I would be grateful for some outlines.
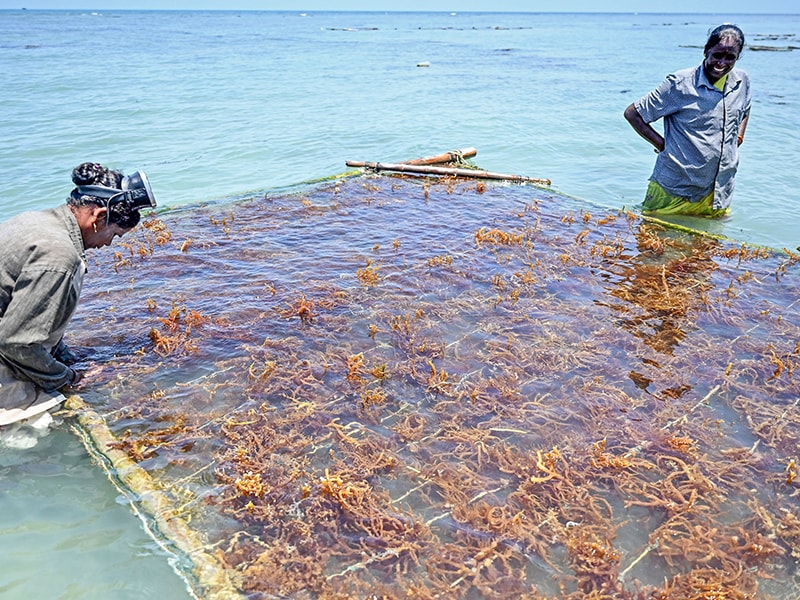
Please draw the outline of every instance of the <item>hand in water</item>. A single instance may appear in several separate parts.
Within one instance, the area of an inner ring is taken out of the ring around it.
[[[74,369],[78,376],[77,380],[68,386],[70,389],[77,390],[83,389],[88,384],[102,373],[106,366],[95,363],[88,363],[86,368],[78,369]]]

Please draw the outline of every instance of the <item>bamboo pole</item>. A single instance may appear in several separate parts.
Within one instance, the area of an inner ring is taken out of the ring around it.
[[[472,147],[450,151],[436,155],[403,161],[399,164],[420,165],[432,165],[451,162],[457,162],[465,158],[472,158],[477,154],[477,150]],[[352,167],[365,167],[368,163],[364,161],[347,161],[346,164]]]
[[[476,156],[477,151],[474,147],[464,148],[464,149],[446,152],[438,155],[413,159],[411,160],[403,161],[402,164],[419,165],[431,165],[452,162],[459,162],[464,159]]]
[[[416,165],[404,163],[387,163],[352,161],[346,161],[347,166],[364,168],[376,171],[391,171],[450,176],[500,180],[531,183],[549,186],[552,182],[548,179],[535,178],[519,175],[510,175],[474,169],[440,167],[425,165]]]
[[[775,253],[791,253],[786,249],[774,248],[766,245],[749,242],[742,242],[723,234],[714,233],[676,223],[650,215],[643,214],[639,211],[632,210],[624,206],[622,212],[627,215],[634,215],[638,218],[647,223],[654,224],[666,228],[701,237],[732,243],[750,248],[761,249]]]
[[[182,555],[190,560],[193,566],[192,578],[197,586],[202,597],[206,600],[241,600],[245,597],[236,588],[231,579],[231,574],[212,553],[208,552],[198,533],[190,528],[173,503],[155,484],[150,475],[124,452],[116,447],[117,439],[108,427],[104,419],[76,394],[68,398],[64,407],[72,412],[77,421],[73,428],[96,461],[105,471],[112,483],[126,496],[133,495],[131,506],[143,522],[146,530],[161,547],[168,551],[173,547],[178,549]],[[157,532],[150,527],[149,520],[153,523]]]

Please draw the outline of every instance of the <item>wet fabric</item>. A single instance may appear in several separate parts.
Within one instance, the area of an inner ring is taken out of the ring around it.
[[[31,382],[17,378],[9,368],[0,362],[0,427],[19,421],[35,417],[60,405],[66,399],[60,392],[47,392],[36,386]]]
[[[714,194],[713,190],[700,201],[692,202],[684,198],[677,197],[670,194],[654,181],[650,181],[642,207],[644,214],[679,215],[698,216],[716,218],[724,217],[731,212],[729,208],[717,210],[713,208]]]

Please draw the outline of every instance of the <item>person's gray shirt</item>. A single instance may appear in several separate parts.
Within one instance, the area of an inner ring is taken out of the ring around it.
[[[84,246],[79,226],[69,206],[65,204],[53,209],[22,213],[0,224],[0,358],[18,377],[30,380],[43,389],[49,391],[60,388],[72,380],[72,372],[70,368],[53,357],[52,352],[60,340],[77,306],[85,271]]]
[[[665,148],[658,155],[651,178],[672,195],[697,203],[714,190],[713,209],[723,209],[729,207],[739,158],[737,137],[742,120],[749,114],[751,102],[749,79],[744,71],[733,69],[728,73],[723,92],[712,86],[701,65],[669,74],[661,85],[633,104],[644,121],[651,123],[663,117]]]

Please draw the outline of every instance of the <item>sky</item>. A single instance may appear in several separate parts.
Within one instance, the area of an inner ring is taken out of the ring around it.
[[[330,10],[397,11],[498,12],[581,12],[670,13],[711,13],[723,10],[728,14],[798,14],[798,0],[728,0],[723,3],[702,4],[696,0],[671,0],[658,3],[639,0],[541,0],[398,0],[392,1],[370,0],[173,0],[166,2],[162,0],[0,0],[0,9],[112,9],[229,10],[295,10],[301,12]]]

